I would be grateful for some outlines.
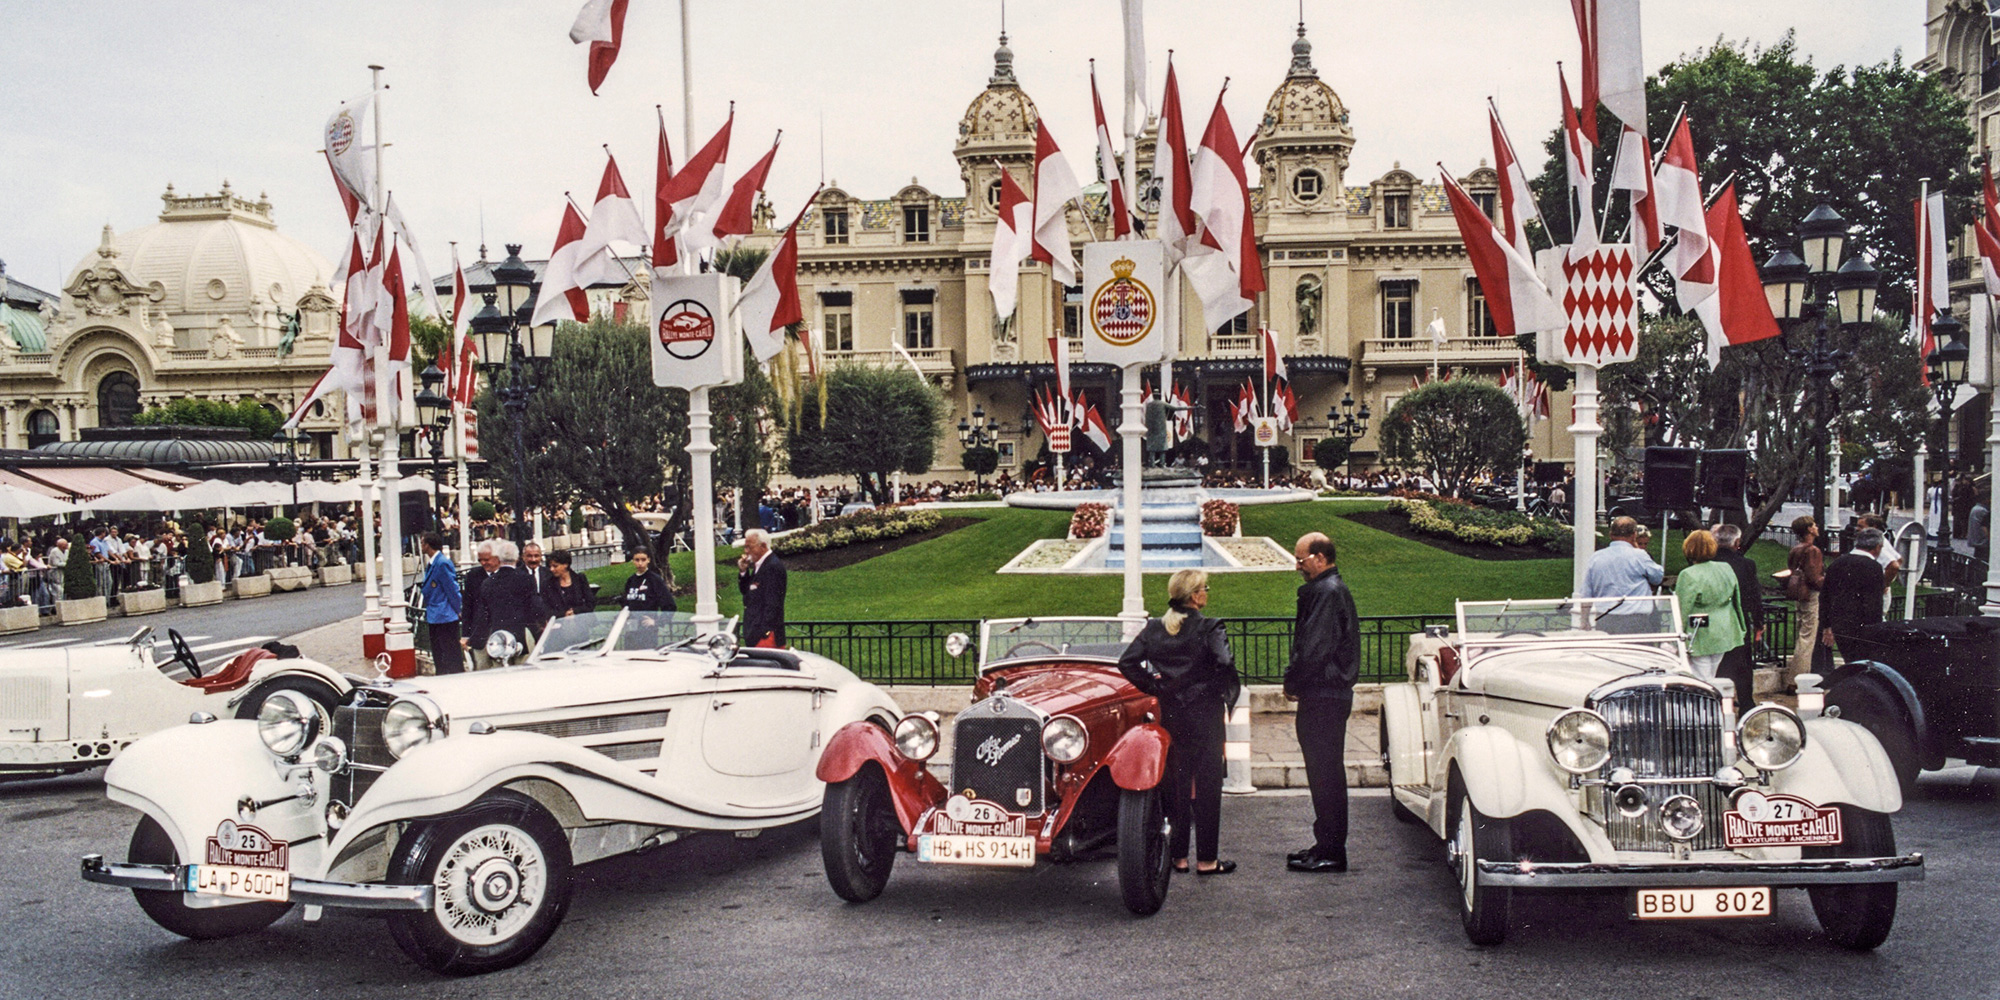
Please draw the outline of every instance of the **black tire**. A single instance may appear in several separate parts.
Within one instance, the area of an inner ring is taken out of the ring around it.
[[[518,793],[496,790],[461,811],[409,828],[390,859],[386,883],[405,885],[433,885],[438,898],[431,912],[391,912],[387,923],[396,942],[417,964],[446,975],[470,975],[506,969],[530,957],[550,938],[563,919],[570,896],[571,853],[561,826],[541,805]],[[482,921],[492,921],[496,937],[479,944],[474,934]]]
[[[292,903],[254,902],[210,908],[189,908],[183,892],[133,889],[134,896],[142,910],[157,924],[175,934],[195,940],[219,939],[250,933],[263,929],[287,913]],[[143,816],[134,831],[128,851],[128,862],[135,864],[174,865],[180,861],[171,839],[162,826],[150,816]]]
[[[257,686],[238,705],[234,718],[255,720],[265,700],[279,690],[291,690],[304,695],[320,705],[329,721],[342,701],[341,695],[326,683],[315,678],[303,676],[283,676],[268,680]]]
[[[1512,891],[1505,887],[1479,885],[1475,875],[1474,860],[1510,860],[1513,852],[1511,820],[1484,817],[1463,793],[1454,787],[1451,838],[1447,841],[1449,857],[1460,886],[1460,908],[1463,927],[1470,942],[1482,946],[1499,945],[1507,935]]]
[[[1396,778],[1392,769],[1389,736],[1385,709],[1380,719],[1379,743],[1381,762],[1390,785],[1388,799],[1389,807],[1393,818],[1402,823],[1415,825],[1421,823],[1422,819],[1400,802],[1394,793]]]
[[[1864,678],[1856,678],[1836,685],[1826,696],[1826,706],[1839,708],[1841,718],[1859,725],[1873,734],[1889,758],[1905,799],[1916,795],[1921,764],[1916,735],[1896,698],[1877,681]]]
[[[1893,926],[1898,900],[1898,882],[1811,886],[1807,889],[1814,913],[1831,941],[1846,949],[1870,951],[1885,941]],[[1807,858],[1886,857],[1897,853],[1890,815],[1840,804],[1843,844],[1831,846],[1802,848],[1802,855]]]
[[[1166,898],[1172,873],[1169,851],[1169,831],[1158,787],[1144,790],[1121,790],[1118,820],[1118,868],[1121,893],[1126,907],[1135,915],[1145,916],[1158,912]]]
[[[879,766],[867,763],[849,779],[826,785],[820,822],[823,861],[828,880],[836,894],[850,903],[868,902],[881,894],[890,876],[904,833],[896,813],[885,776]]]

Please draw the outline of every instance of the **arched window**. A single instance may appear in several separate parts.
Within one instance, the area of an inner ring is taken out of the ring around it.
[[[139,382],[130,372],[114,371],[104,377],[98,385],[98,425],[107,427],[128,426],[139,411]]]
[[[60,423],[56,414],[50,410],[40,409],[30,413],[27,420],[28,446],[33,448],[60,440]]]

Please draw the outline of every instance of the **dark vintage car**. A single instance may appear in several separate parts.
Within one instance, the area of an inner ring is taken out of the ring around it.
[[[1947,759],[1958,758],[1977,766],[2000,767],[2000,617],[1935,617],[1882,623],[1864,628],[1842,648],[1852,661],[1826,679],[1826,709],[1872,732],[1888,755],[1906,794],[1913,791],[1918,773],[1944,767]]]
[[[981,623],[973,702],[951,722],[949,772],[944,782],[926,765],[947,742],[935,714],[907,715],[891,729],[872,722],[849,724],[834,735],[817,767],[826,787],[822,819],[822,846],[827,875],[836,894],[852,902],[865,902],[882,893],[898,853],[908,851],[921,863],[1032,868],[1042,859],[1057,862],[1087,859],[1115,848],[1123,902],[1134,914],[1152,914],[1162,906],[1171,876],[1167,826],[1159,787],[1170,737],[1157,722],[1156,700],[1133,687],[1117,670],[1126,622],[1113,618],[994,619]],[[954,634],[949,643],[954,656],[963,654],[973,640]]]

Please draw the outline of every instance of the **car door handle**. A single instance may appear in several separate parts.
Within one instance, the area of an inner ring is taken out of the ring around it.
[[[718,710],[727,707],[733,703],[730,701],[719,700],[712,702],[712,710]]]

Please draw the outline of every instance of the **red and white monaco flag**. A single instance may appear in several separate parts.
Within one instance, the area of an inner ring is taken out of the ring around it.
[[[636,202],[628,190],[615,161],[607,149],[607,161],[579,252],[579,278],[586,285],[600,283],[623,283],[631,278],[619,261],[611,244],[615,241],[643,248],[648,245],[648,231]]]
[[[1191,252],[1198,252],[1194,242],[1199,223],[1190,203],[1192,182],[1184,124],[1176,75],[1170,58],[1168,68],[1152,177],[1159,188],[1159,205],[1156,236],[1163,242],[1165,265],[1171,269]]]
[[[1975,223],[1977,251],[1983,263],[1984,284],[1988,295],[2000,295],[2000,190],[1996,190],[1990,161],[1983,166],[1982,181],[1983,207],[1980,217]]]
[[[1679,228],[1678,241],[1670,271],[1676,279],[1676,299],[1682,311],[1690,311],[1715,292],[1715,260],[1710,251],[1707,217],[1687,118],[1683,117],[1668,141],[1655,183],[1659,206],[1659,222]]]
[[[717,241],[728,236],[741,236],[750,234],[754,228],[754,212],[757,195],[764,187],[779,145],[779,138],[774,138],[773,145],[752,168],[735,182],[729,197],[717,216],[711,230]]]
[[[1264,373],[1267,380],[1288,379],[1288,370],[1279,352],[1274,333],[1267,325],[1260,329],[1264,364]]]
[[[651,231],[651,264],[655,270],[676,265],[679,259],[675,242],[665,232],[663,227],[672,215],[672,204],[668,197],[669,182],[673,175],[673,163],[663,114],[656,105],[658,121],[658,136],[656,158],[656,184],[654,198],[654,224]]]
[[[589,43],[588,70],[587,74],[590,90],[595,95],[618,56],[622,42],[623,23],[629,0],[587,0],[568,33],[572,42],[578,44]]]
[[[1504,237],[1525,258],[1533,259],[1526,231],[1527,222],[1538,215],[1538,208],[1523,167],[1514,149],[1495,108],[1489,104],[1491,140],[1494,148],[1495,168],[1499,178],[1500,222]]]
[[[1076,416],[1076,426],[1091,443],[1101,452],[1110,452],[1112,445],[1112,438],[1106,423],[1096,407],[1079,395],[1074,412]]]
[[[803,319],[803,313],[798,288],[798,246],[797,227],[817,197],[817,189],[784,233],[779,243],[743,290],[738,307],[744,333],[758,361],[767,362],[783,350],[786,342],[785,329]]]
[[[1132,218],[1113,142],[1108,128],[1095,77],[1094,59],[1091,63],[1091,85],[1098,151],[1099,175],[1106,185],[1114,238],[1124,238],[1133,231]]]
[[[1034,166],[1034,218],[1032,258],[1049,264],[1053,279],[1064,285],[1077,284],[1079,271],[1070,247],[1066,207],[1081,196],[1081,188],[1047,128],[1045,120],[1038,120]]]
[[[1624,123],[1643,133],[1646,127],[1645,77],[1640,22],[1640,0],[1571,0],[1583,50],[1583,120],[1592,137],[1598,134],[1595,107],[1600,102]]]
[[[1628,191],[1632,215],[1631,228],[1633,241],[1642,257],[1650,257],[1662,244],[1663,236],[1649,140],[1643,132],[1630,126],[1622,126],[1610,189]]]
[[[718,246],[710,227],[725,201],[723,174],[733,123],[733,105],[730,117],[712,138],[678,172],[662,180],[656,199],[662,214],[656,222],[664,239],[679,238],[690,251]]]
[[[1577,201],[1577,213],[1570,251],[1572,260],[1599,246],[1598,220],[1594,203],[1594,187],[1593,168],[1595,149],[1595,132],[1586,134],[1577,110],[1572,103],[1566,78],[1559,74],[1564,120],[1566,175],[1571,194]]]
[[[1070,385],[1070,358],[1067,338],[1059,334],[1049,338],[1051,356],[1056,375],[1057,393],[1065,402],[1071,398]]]
[[[1916,202],[1917,264],[1917,288],[1912,324],[1919,337],[1920,359],[1927,359],[1937,348],[1933,327],[1936,317],[1949,309],[1948,251],[1943,192],[1931,193]],[[1930,385],[1927,363],[1921,368],[1924,384]]]
[[[566,204],[555,245],[544,271],[537,303],[529,325],[535,326],[567,320],[586,322],[590,315],[585,283],[579,273],[583,263],[584,236],[588,226],[573,204]]]
[[[1733,182],[1727,184],[1707,212],[1706,229],[1712,239],[1713,252],[1717,258],[1717,293],[1702,301],[1694,310],[1708,332],[1708,353],[1712,366],[1719,362],[1721,348],[1779,336],[1781,331],[1775,319],[1744,232]]]
[[[348,196],[363,206],[373,207],[376,203],[374,186],[376,149],[371,143],[372,136],[366,134],[376,95],[373,89],[358,97],[340,105],[326,123],[324,131],[324,150],[337,180]]]
[[[1215,330],[1252,308],[1257,293],[1266,287],[1256,244],[1242,146],[1237,142],[1220,93],[1195,158],[1191,173],[1190,207],[1200,220],[1199,243],[1217,252],[1187,259],[1189,276],[1201,301],[1206,329]]]
[[[1014,314],[1017,303],[1020,264],[1028,258],[1032,247],[1033,203],[1004,166],[999,166],[1001,187],[998,215],[989,266],[989,289],[994,301],[995,315],[1003,319]]]
[[[1497,335],[1510,338],[1522,333],[1564,329],[1568,320],[1528,260],[1509,243],[1494,223],[1441,167],[1442,180],[1467,253],[1489,306]]]

